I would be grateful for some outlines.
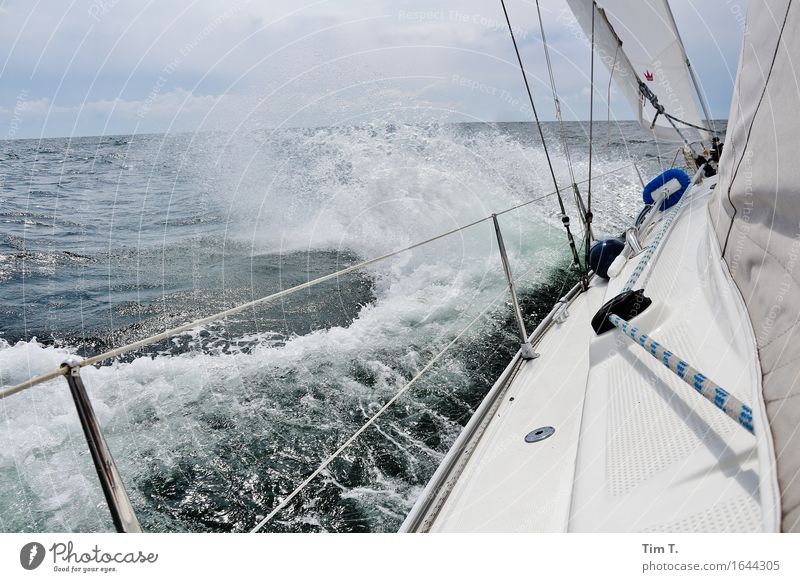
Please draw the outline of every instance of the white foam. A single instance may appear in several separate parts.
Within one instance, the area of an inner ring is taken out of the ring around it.
[[[311,419],[336,431],[349,425],[354,409],[372,411],[427,362],[430,352],[451,338],[505,286],[491,226],[488,222],[374,268],[376,302],[362,307],[351,325],[308,333],[276,346],[271,330],[248,336],[257,346],[245,352],[143,357],[82,372],[94,406],[136,504],[147,504],[137,486],[153,465],[175,468],[184,456],[208,467],[217,462],[215,446],[229,437],[208,429],[201,417],[214,411],[241,421],[248,431],[268,430],[277,422],[301,425]],[[401,247],[551,191],[542,151],[499,132],[473,135],[458,129],[389,126],[309,131],[287,149],[308,154],[298,161],[273,141],[266,146],[241,140],[228,147],[222,159],[208,165],[231,213],[229,236],[253,241],[254,253],[307,249],[346,249],[366,258]],[[108,529],[110,525],[65,382],[59,379],[0,402],[4,422],[0,434],[1,529],[16,530]],[[552,198],[501,217],[515,275],[523,287],[539,280],[550,265],[565,256],[563,235]],[[43,346],[34,340],[10,345],[0,339],[0,379],[5,386],[56,368],[72,349]],[[379,475],[376,482],[348,493],[372,503],[388,490],[393,496],[380,502],[381,512],[397,517],[412,502],[419,485],[398,483]],[[350,376],[355,361],[375,376],[374,385],[361,384]],[[451,379],[466,374],[457,362],[448,364]],[[453,425],[445,436],[453,438],[459,429]],[[297,391],[296,397],[275,391]],[[340,409],[332,400],[344,400]]]

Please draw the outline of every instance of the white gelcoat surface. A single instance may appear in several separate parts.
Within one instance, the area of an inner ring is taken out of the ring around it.
[[[594,279],[591,289],[574,300],[567,322],[552,327],[536,348],[542,357],[526,363],[515,379],[432,525],[431,531],[756,531],[775,529],[771,521],[762,519],[762,502],[770,513],[774,499],[759,499],[759,480],[770,479],[772,463],[757,440],[643,350],[615,330],[597,338],[589,325],[591,317],[604,302],[618,294],[638,263],[638,257],[626,262],[620,274],[609,282]],[[633,320],[637,326],[755,409],[756,431],[761,430],[760,374],[749,321],[744,315],[740,296],[724,273],[718,250],[710,236],[707,203],[715,178],[696,186],[635,288],[644,286],[654,305]],[[540,426],[554,426],[557,432],[549,439],[531,444],[523,442],[526,433]],[[657,221],[643,242],[647,245],[663,226]]]

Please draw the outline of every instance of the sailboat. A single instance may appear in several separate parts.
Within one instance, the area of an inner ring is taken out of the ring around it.
[[[520,349],[496,381],[443,460],[400,528],[401,532],[757,532],[800,531],[800,383],[800,346],[795,337],[800,310],[800,292],[794,271],[800,254],[800,177],[790,144],[796,139],[800,91],[792,57],[800,54],[800,7],[791,0],[751,0],[726,137],[721,142],[666,0],[567,0],[576,21],[641,125],[658,140],[681,144],[688,169],[672,168],[643,187],[643,211],[622,235],[591,241],[591,187],[585,200],[572,180],[585,237],[584,275],[529,335],[515,292],[514,280],[496,215],[276,293],[83,360],[69,358],[61,368],[0,390],[0,399],[65,376],[117,531],[142,531],[82,381],[80,370],[360,269],[492,219],[520,337]],[[253,531],[262,529],[433,366],[459,335],[425,366],[256,524]],[[582,266],[563,205],[562,216],[576,264]]]
[[[800,531],[800,462],[796,453],[800,437],[797,328],[800,297],[794,268],[800,253],[797,165],[791,161],[799,94],[793,57],[800,55],[800,5],[753,0],[750,7],[724,148],[716,175],[706,177],[704,156],[679,201],[667,203],[678,189],[663,192],[650,204],[650,217],[630,229],[610,272],[596,273],[584,291],[577,287],[557,305],[528,341],[539,357],[526,361],[521,353],[506,369],[459,438],[404,523],[401,531],[752,532]],[[696,149],[714,133],[708,109],[667,3],[663,0],[637,2],[568,0],[571,10],[644,128],[660,140],[673,139]],[[705,115],[705,127],[696,106],[699,101]],[[592,319],[607,324],[593,330]]]

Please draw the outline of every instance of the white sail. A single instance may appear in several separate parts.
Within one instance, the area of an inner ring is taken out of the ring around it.
[[[718,240],[727,266],[746,303],[757,345],[762,375],[762,389],[777,459],[777,474],[783,510],[782,525],[784,531],[800,532],[800,361],[800,278],[797,271],[800,266],[800,173],[795,145],[800,127],[797,115],[800,105],[798,86],[797,57],[800,53],[800,4],[785,0],[750,0],[738,74],[730,112],[724,153],[720,162],[719,179],[710,208]]]
[[[596,52],[613,77],[643,127],[649,130],[657,112],[647,100],[643,100],[639,88],[639,81],[643,82],[658,98],[666,113],[694,125],[705,126],[699,114],[691,84],[688,62],[670,10],[665,0],[603,0],[599,4],[591,0],[566,0],[587,38],[592,34],[592,10],[596,7],[594,30]],[[668,119],[659,115],[651,132],[660,140],[681,141],[681,137],[675,130]],[[708,134],[677,123],[683,135],[690,141],[708,140]]]

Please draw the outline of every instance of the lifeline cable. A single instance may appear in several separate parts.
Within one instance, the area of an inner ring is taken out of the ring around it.
[[[573,257],[574,264],[579,271],[582,270],[575,242],[569,226],[569,218],[566,212],[564,203],[562,198],[549,153],[547,148],[545,139],[532,94],[513,30],[504,0],[500,0],[522,76],[544,151],[557,196],[561,214],[561,219],[566,231],[568,241]],[[586,275],[581,278],[586,289]]]
[[[335,278],[462,231],[481,223],[490,220],[491,215],[478,220],[386,254],[362,262],[352,266],[276,293],[194,321],[165,331],[160,333],[88,358],[79,362],[80,367],[92,365],[120,356],[169,338],[181,333],[209,323],[221,320],[228,316],[256,306],[268,303],[274,300]],[[67,368],[62,367],[43,374],[34,376],[23,382],[15,385],[3,386],[0,390],[0,400],[37,385],[66,375]],[[495,213],[499,216],[553,196],[555,191],[523,202]],[[603,174],[600,177],[616,173],[628,168],[627,164]],[[586,180],[577,183],[584,184]]]
[[[441,350],[407,383],[372,416],[341,445],[330,455],[299,485],[276,506],[252,529],[250,533],[256,533],[284,508],[301,492],[332,462],[346,449],[368,428],[395,402],[406,392],[476,323],[483,317],[488,310],[494,306],[505,293],[507,286],[460,332]]]
[[[655,127],[656,121],[659,115],[664,115],[664,116],[681,139],[686,147],[695,155],[697,155],[688,139],[678,127],[675,122],[676,118],[666,112],[664,106],[660,103],[656,94],[637,76],[638,85],[640,93],[643,99],[647,99],[656,111],[656,113],[651,123],[651,130]],[[709,131],[705,128],[701,128],[705,131]],[[687,123],[682,121],[678,120],[682,123]]]

